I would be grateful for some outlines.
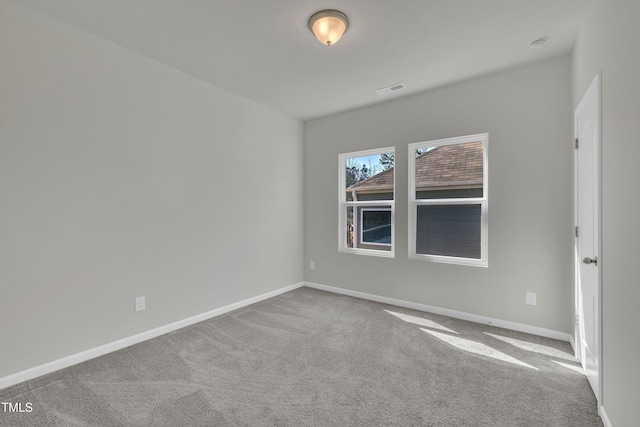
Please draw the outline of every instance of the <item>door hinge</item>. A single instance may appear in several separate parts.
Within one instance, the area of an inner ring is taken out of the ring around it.
[[[578,138],[575,138],[575,149],[578,149],[579,144],[578,140],[579,142]]]
[[[575,228],[575,237],[577,238],[579,235],[579,229],[577,225]]]

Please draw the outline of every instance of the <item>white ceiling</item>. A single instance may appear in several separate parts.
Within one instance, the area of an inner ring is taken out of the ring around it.
[[[14,0],[23,4],[171,66],[195,77],[300,119],[306,120],[430,89],[488,73],[566,54],[571,51],[590,0],[54,0]],[[314,12],[328,8],[338,9],[349,15],[350,27],[339,43],[332,47],[322,46],[308,30],[307,21]],[[374,90],[396,83],[405,83],[406,90],[379,97]],[[529,42],[541,37],[549,37],[543,50],[528,49]]]

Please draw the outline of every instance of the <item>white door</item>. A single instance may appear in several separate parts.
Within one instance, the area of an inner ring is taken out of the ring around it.
[[[599,172],[600,142],[600,79],[597,75],[575,112],[576,160],[576,240],[576,293],[577,327],[576,335],[578,347],[578,355],[596,397],[600,402],[600,356],[601,352],[600,321],[600,276],[601,260],[599,256],[599,191],[600,187]]]

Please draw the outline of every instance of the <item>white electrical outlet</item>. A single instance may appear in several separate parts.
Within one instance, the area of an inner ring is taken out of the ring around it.
[[[143,296],[135,298],[135,312],[137,312],[142,311],[146,309],[146,303],[145,298],[146,297]]]
[[[526,304],[535,306],[537,302],[537,294],[532,292],[526,292]]]
[[[315,263],[314,261],[310,261],[309,266],[310,270],[315,270]]]

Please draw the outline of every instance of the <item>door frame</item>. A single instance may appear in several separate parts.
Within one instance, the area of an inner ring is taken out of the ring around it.
[[[594,195],[597,217],[595,222],[597,237],[596,251],[598,257],[597,280],[598,317],[596,327],[598,343],[598,389],[595,394],[598,399],[598,413],[602,405],[603,373],[602,307],[602,274],[603,268],[602,243],[602,192],[601,171],[602,151],[601,147],[602,133],[602,107],[601,84],[601,72],[598,72],[589,87],[584,94],[574,113],[574,139],[578,138],[578,129],[577,116],[592,97],[596,96],[597,115],[595,148],[594,152],[596,157],[595,162],[596,183],[594,191]],[[580,334],[579,303],[579,270],[581,263],[577,249],[577,235],[574,239],[574,338],[575,346],[574,350],[576,358],[582,362],[582,338]],[[574,226],[578,227],[578,170],[578,148],[574,152]]]

